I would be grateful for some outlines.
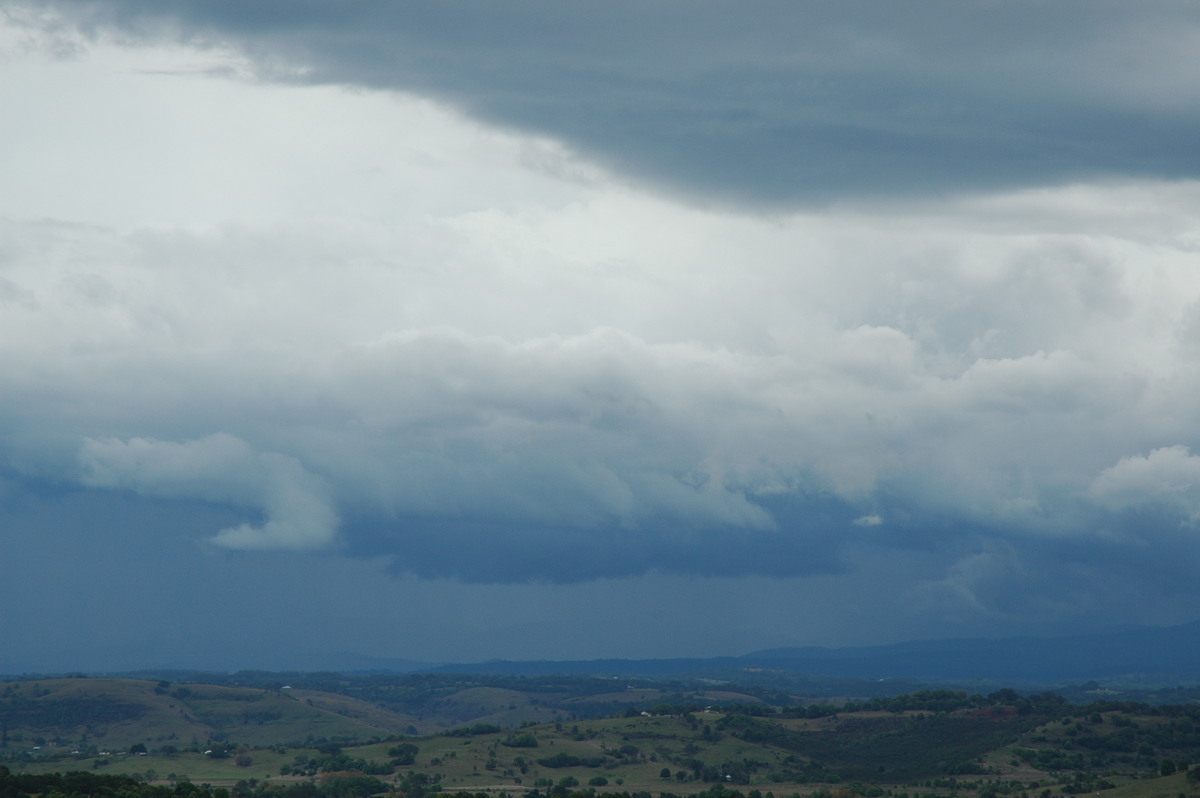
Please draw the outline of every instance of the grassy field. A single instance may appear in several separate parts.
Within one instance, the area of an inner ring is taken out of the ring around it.
[[[731,733],[722,713],[708,712],[681,717],[638,717],[543,724],[489,734],[404,738],[420,749],[411,764],[397,770],[429,773],[445,790],[516,792],[565,784],[602,791],[694,794],[709,789],[714,781],[700,779],[698,765],[719,771],[718,784],[782,796],[829,791],[846,796],[865,791],[861,784],[880,783],[897,795],[904,791],[912,796],[993,795],[1034,796],[1049,788],[1052,795],[1064,795],[1076,773],[1042,771],[1014,758],[1014,749],[1024,745],[1060,746],[1067,727],[1054,722],[1025,729],[1016,743],[983,752],[976,763],[988,775],[970,775],[892,778],[883,770],[877,778],[801,783],[778,776],[812,761],[797,748],[746,740]],[[35,773],[87,768],[102,773],[134,774],[162,784],[185,778],[199,784],[231,785],[244,780],[284,782],[301,776],[280,774],[324,756],[317,748],[251,748],[247,765],[235,765],[233,758],[213,759],[196,752],[111,756],[95,768],[95,759],[13,762],[14,769]],[[937,752],[922,758],[904,741],[898,746],[887,738],[904,718],[888,717],[883,713],[864,713],[864,717],[789,721],[782,727],[790,732],[817,735],[827,755],[833,740],[859,758],[852,766],[866,774],[897,755],[898,749],[917,765],[936,768]],[[1101,790],[1107,798],[1174,798],[1200,795],[1200,786],[1178,773],[1163,777],[1144,770],[1139,773],[1106,773],[1114,786]],[[372,763],[387,763],[397,739],[341,749],[343,756]],[[948,726],[950,733],[961,733],[962,727]]]
[[[136,755],[123,754],[100,757],[77,758],[71,757],[53,760],[9,761],[4,764],[15,772],[49,773],[79,770],[118,775],[149,776],[148,780],[160,783],[180,781],[226,785],[251,778],[261,780],[279,776],[281,766],[293,761],[295,752],[290,750],[281,753],[271,748],[251,752],[252,765],[244,767],[236,766],[231,759],[213,759],[199,752],[185,752],[168,756],[158,754]]]
[[[5,730],[0,756],[8,758],[37,746],[116,752],[141,742],[153,750],[168,744],[180,749],[201,746],[227,739],[254,746],[300,742],[317,738],[367,739],[405,732],[411,724],[408,718],[344,696],[291,690],[270,690],[209,685],[171,685],[141,680],[92,678],[43,680],[9,683],[0,692],[0,714]]]
[[[40,773],[76,770],[130,775],[159,784],[187,780],[216,785],[326,779],[336,772],[361,771],[393,782],[412,772],[427,774],[445,790],[509,792],[564,786],[615,792],[692,795],[718,784],[780,797],[821,793],[822,798],[935,798],[1039,798],[1102,793],[1109,798],[1200,798],[1200,785],[1180,773],[1158,776],[1162,759],[1200,763],[1200,713],[1182,708],[1173,714],[1130,709],[1095,711],[1054,704],[1033,713],[1006,706],[936,710],[856,708],[808,718],[700,709],[678,714],[634,712],[608,718],[538,721],[547,714],[561,718],[563,704],[546,706],[547,693],[525,694],[510,688],[478,685],[439,694],[427,705],[439,713],[433,718],[400,714],[343,695],[311,690],[82,679],[25,682],[0,689],[6,765],[15,771]],[[586,695],[592,706],[603,706],[634,691]],[[643,701],[660,699],[658,691],[638,690]],[[745,695],[728,688],[721,697]]]
[[[1104,792],[1105,798],[1178,798],[1178,796],[1194,796],[1200,793],[1200,787],[1194,782],[1188,782],[1184,773],[1180,772],[1168,776],[1132,781]]]

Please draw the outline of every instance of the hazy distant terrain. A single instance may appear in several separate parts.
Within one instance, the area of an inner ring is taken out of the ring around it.
[[[933,682],[1019,684],[1058,687],[1094,679],[1115,680],[1127,685],[1167,685],[1200,682],[1200,620],[1169,627],[1140,627],[1107,632],[1055,637],[926,640],[879,646],[843,648],[785,648],[761,651],[737,657],[656,659],[603,659],[564,661],[492,661],[423,666],[414,662],[377,660],[364,667],[361,660],[347,655],[340,670],[416,671],[516,675],[553,674],[645,676],[706,675],[739,680],[763,681],[746,673],[821,675],[804,689],[822,691],[838,679],[907,680],[914,684]]]

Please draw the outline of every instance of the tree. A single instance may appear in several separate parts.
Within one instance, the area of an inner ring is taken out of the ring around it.
[[[538,747],[538,739],[532,734],[527,732],[520,734],[509,734],[502,744],[509,747],[524,748],[529,748]]]
[[[392,764],[396,766],[404,766],[414,764],[416,755],[419,753],[419,747],[411,743],[405,742],[388,749],[388,754],[392,759]]]
[[[670,768],[664,767],[660,772],[660,778],[669,782],[672,778],[672,774]]]

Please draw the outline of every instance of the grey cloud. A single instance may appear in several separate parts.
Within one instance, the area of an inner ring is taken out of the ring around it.
[[[1200,166],[1194,145],[1200,126],[1193,93],[1200,74],[1193,47],[1200,11],[1188,4],[1102,2],[1055,7],[1030,1],[999,4],[923,3],[659,3],[511,4],[441,3],[183,2],[166,6],[146,0],[60,2],[89,30],[119,29],[125,36],[177,36],[193,41],[231,42],[254,57],[263,76],[413,92],[438,98],[489,122],[559,138],[573,150],[629,177],[701,200],[778,207],[858,196],[967,192],[1103,178],[1196,177]]]
[[[74,473],[82,441],[86,484],[232,507],[248,516],[207,531],[226,546],[294,548],[329,546],[339,517],[341,551],[389,560],[394,572],[481,582],[574,581],[657,572],[786,576],[845,573],[854,550],[925,551],[956,563],[963,540],[991,551],[1003,540],[1035,572],[1038,541],[1061,537],[1083,547],[1119,522],[1087,493],[1098,474],[1132,452],[1149,452],[1152,424],[1141,413],[1152,362],[1175,363],[1173,344],[1147,332],[1169,303],[1188,303],[1180,292],[1143,293],[1126,279],[1151,255],[1134,248],[1129,263],[1082,270],[1072,282],[1045,265],[1065,258],[1058,240],[983,236],[989,257],[977,263],[970,244],[926,243],[894,234],[848,259],[846,270],[816,262],[830,289],[812,294],[790,268],[802,255],[757,264],[773,288],[769,296],[727,272],[723,251],[632,281],[626,273],[564,272],[557,259],[524,261],[529,282],[552,272],[561,283],[555,299],[568,309],[609,293],[646,312],[627,325],[655,336],[601,326],[570,333],[528,334],[560,318],[493,274],[490,260],[458,271],[486,297],[463,295],[459,281],[404,268],[380,270],[370,253],[339,267],[337,291],[355,299],[353,316],[325,313],[329,283],[283,293],[267,243],[238,234],[179,236],[70,231],[13,223],[11,240],[27,243],[4,270],[39,306],[6,316],[9,462],[28,475]],[[730,347],[702,337],[713,320],[744,304],[741,321],[772,347]],[[288,231],[286,274],[322,274],[321,264],[294,260],[297,251],[331,249],[320,230]],[[1061,317],[1046,312],[1029,331],[1021,299],[1043,294],[1071,299]],[[389,299],[416,293],[445,326],[414,325]],[[472,328],[474,307],[529,308]],[[977,347],[988,330],[1015,331],[1029,340]],[[1000,308],[974,322],[962,309],[985,295]],[[855,223],[834,218],[832,236],[865,241]],[[181,287],[179,277],[212,270],[220,279]],[[969,571],[986,585],[982,569],[1011,561],[992,555]],[[888,263],[898,276],[874,281],[873,262]],[[686,298],[688,313],[663,314],[665,301]],[[103,292],[73,275],[104,273]],[[1133,348],[1112,348],[1107,325]],[[1164,289],[1187,268],[1162,271]],[[223,307],[218,298],[231,292],[242,301]],[[1160,435],[1187,436],[1187,423]],[[902,270],[906,258],[929,265]]]
[[[273,574],[373,571],[380,582],[450,583],[476,598],[542,588],[597,600],[602,580],[673,585],[737,578],[715,591],[755,582],[765,605],[777,591],[839,619],[862,618],[883,634],[937,616],[944,632],[1079,619],[1151,620],[1200,607],[1193,573],[1200,547],[1189,521],[1197,413],[1195,241],[1199,183],[1090,185],[942,202],[919,198],[788,215],[720,214],[632,189],[569,152],[618,142],[602,124],[563,144],[500,133],[404,97],[129,70],[139,51],[96,45],[91,60],[4,85],[29,110],[4,128],[12,153],[45,143],[44,109],[61,101],[64,119],[80,112],[77,90],[100,106],[136,110],[148,134],[131,147],[119,118],[102,131],[50,141],[38,152],[74,167],[20,173],[0,204],[0,383],[4,396],[0,444],[15,496],[47,489],[67,509],[36,529],[65,539],[88,529],[135,555],[156,538],[178,568],[201,553],[246,575],[257,563]],[[521,48],[521,59],[545,54],[546,119],[527,126],[551,137],[570,103],[561,86],[603,83],[616,93],[588,95],[606,115],[625,108],[628,174],[653,153],[653,129],[704,127],[714,140],[755,142],[739,113],[713,125],[735,95],[750,115],[780,113],[797,74],[856,74],[878,89],[874,104],[848,100],[844,113],[880,114],[888,101],[883,66],[935,57],[970,67],[968,40],[933,41],[963,22],[954,12],[924,33],[907,24],[842,37],[848,55],[821,41],[782,56],[779,108],[733,84],[690,85],[710,42],[718,63],[772,56],[767,45],[750,54],[761,20],[737,18],[746,38],[717,41],[713,16],[683,17],[678,50],[652,70],[636,36],[620,69],[575,16],[561,18],[565,38]],[[320,6],[329,35],[306,15],[318,6],[176,5],[193,15],[260,15],[185,27],[193,43],[240,41],[276,79],[409,87],[469,108],[513,85],[535,99],[527,60],[481,77],[481,57],[434,7],[410,7],[414,28],[394,25],[399,6]],[[646,179],[721,194],[749,179],[732,154],[726,161],[662,161]],[[1091,28],[1032,33],[1041,56],[1062,36],[1066,62],[1082,62],[1078,42],[1109,42],[1123,11],[1091,4]],[[369,80],[370,44],[388,41],[418,66],[453,50],[460,62],[404,83],[393,67]],[[1106,102],[1158,114],[1176,95],[1135,98],[1136,74]],[[162,49],[150,60],[209,65],[225,55]],[[511,15],[568,13],[531,6],[487,9],[499,34]],[[121,23],[128,38],[163,7],[133,5]],[[1034,93],[1093,85],[1066,73]],[[573,47],[581,53],[570,81],[553,70]],[[480,31],[479,53],[513,44]],[[7,544],[22,557],[35,549],[31,533]],[[779,630],[797,610],[773,608]],[[127,539],[117,518],[143,525]],[[979,88],[995,100],[1001,78]],[[1168,496],[1144,487],[1181,484]]]

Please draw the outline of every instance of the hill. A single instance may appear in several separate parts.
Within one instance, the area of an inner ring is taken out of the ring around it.
[[[619,714],[630,708],[684,700],[709,703],[762,702],[761,696],[694,685],[683,694],[668,684],[616,684],[610,679],[567,677],[522,678],[422,675],[275,674],[251,672],[232,675],[209,674],[212,683],[193,673],[189,682],[116,678],[85,678],[38,679],[0,683],[0,759],[31,747],[88,750],[123,750],[135,745],[209,748],[228,741],[250,746],[318,744],[329,741],[364,741],[399,734],[432,734],[456,727],[481,724],[505,728],[526,724]]]
[[[264,745],[320,739],[368,739],[406,731],[413,725],[407,717],[349,697],[315,691],[198,684],[172,684],[168,682],[110,678],[67,678],[6,683],[0,691],[0,753],[29,747],[29,743],[52,746],[70,743],[73,748],[126,749],[135,744],[168,744],[177,747],[209,745],[235,737],[247,745]]]
[[[1061,798],[1095,792],[1118,798],[1200,796],[1200,705],[1157,707],[1109,700],[1078,707],[1053,694],[1022,695],[1007,689],[983,696],[945,690],[926,691],[838,706],[809,703],[784,707],[755,702],[710,709],[699,703],[650,707],[615,717],[524,724],[516,729],[481,723],[420,736],[393,736],[360,744],[253,745],[233,737],[216,751],[158,741],[135,745],[121,755],[22,749],[6,765],[15,771],[37,773],[84,768],[98,774],[127,774],[143,781],[179,785],[191,780],[228,785],[235,798],[303,798],[293,791],[310,782],[307,798],[360,798],[394,789],[411,797],[450,792],[530,793],[535,798],[582,798],[609,793],[636,798],[705,794],[705,798],[757,798],[797,794],[819,798],[1021,798]],[[455,700],[461,707],[475,701],[475,711],[498,708],[514,697],[501,690],[469,688]],[[236,701],[223,688],[202,701]]]
[[[756,669],[850,679],[899,679],[914,682],[989,682],[1001,684],[1061,685],[1086,681],[1122,678],[1153,684],[1196,683],[1200,678],[1200,620],[1171,627],[1150,627],[1050,638],[958,639],[918,641],[878,646],[838,648],[785,648],[760,651],[736,657],[636,660],[615,659],[576,661],[492,661],[480,663],[440,665],[430,672],[493,674],[607,674],[661,678],[705,674],[727,678],[739,672]]]
[[[1059,683],[1111,678],[1135,674],[1168,682],[1195,682],[1200,675],[1200,619],[1186,624],[1162,628],[1150,627],[1053,638],[962,639],[906,642],[896,645],[840,649],[778,649],[752,653],[743,658],[762,666],[796,671],[879,678],[905,676],[931,681],[953,679],[990,679],[1011,682]]]

